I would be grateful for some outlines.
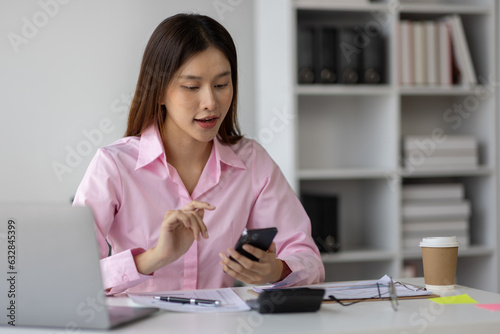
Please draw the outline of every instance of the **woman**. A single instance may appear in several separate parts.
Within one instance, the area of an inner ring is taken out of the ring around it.
[[[324,280],[324,270],[318,250],[311,238],[309,219],[278,167],[259,144],[240,135],[236,117],[237,97],[237,63],[235,46],[229,33],[212,18],[196,14],[179,14],[165,20],[154,31],[146,47],[136,90],[130,110],[126,136],[96,153],[76,193],[74,204],[88,206],[93,210],[101,253],[101,265],[105,289],[110,295],[126,291],[152,291],[228,287],[234,284],[235,279],[251,284],[261,284],[286,280],[284,284],[311,284]],[[267,252],[247,245],[243,248],[260,261],[253,261],[234,251],[233,247],[243,230],[273,226],[278,227],[278,234]]]

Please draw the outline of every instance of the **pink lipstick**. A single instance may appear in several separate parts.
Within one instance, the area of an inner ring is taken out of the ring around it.
[[[217,123],[218,117],[215,117],[210,116],[200,119],[195,119],[198,125],[204,129],[212,129]]]

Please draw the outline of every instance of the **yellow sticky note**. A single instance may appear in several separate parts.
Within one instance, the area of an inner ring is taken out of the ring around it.
[[[470,296],[466,294],[462,294],[462,295],[451,296],[434,298],[430,298],[430,300],[435,302],[439,304],[477,304],[478,302],[470,297]]]

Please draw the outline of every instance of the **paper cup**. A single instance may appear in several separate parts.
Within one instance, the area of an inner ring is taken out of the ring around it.
[[[458,248],[459,244],[456,237],[435,237],[423,238],[420,244],[422,251],[424,277],[427,290],[434,292],[441,292],[454,289],[455,287],[455,282],[457,263]]]

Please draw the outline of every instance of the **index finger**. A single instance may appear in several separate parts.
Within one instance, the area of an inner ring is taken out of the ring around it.
[[[203,202],[194,200],[185,206],[182,210],[194,210],[201,209],[214,210],[215,208],[216,207],[206,202]]]

